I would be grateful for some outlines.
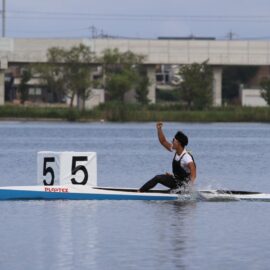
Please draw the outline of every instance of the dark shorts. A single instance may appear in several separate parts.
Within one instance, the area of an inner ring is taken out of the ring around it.
[[[153,188],[158,184],[161,184],[171,189],[175,189],[183,186],[187,184],[189,182],[185,180],[178,179],[172,175],[163,174],[161,175],[157,175],[146,183],[139,189],[141,192],[145,192]]]

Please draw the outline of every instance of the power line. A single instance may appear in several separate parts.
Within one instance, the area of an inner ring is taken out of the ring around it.
[[[21,11],[12,10],[8,11],[11,13],[22,14],[36,14],[57,15],[72,15],[87,16],[91,15],[100,16],[126,16],[131,17],[129,16],[142,17],[200,17],[200,18],[204,17],[208,18],[209,17],[222,18],[220,17],[229,18],[270,18],[270,14],[252,15],[253,14],[245,15],[237,14],[231,15],[215,14],[217,15],[207,14],[202,15],[200,14],[195,15],[193,14],[188,14],[183,15],[175,14],[166,14],[168,15],[160,14],[144,14],[112,13],[94,13],[88,12],[90,13],[83,12],[85,13],[79,12],[53,12],[33,11]]]
[[[172,14],[168,15],[160,14],[126,14],[120,13],[116,14],[110,13],[84,13],[66,12],[68,13],[60,12],[44,12],[36,11],[38,12],[30,11],[9,11],[7,14],[9,18],[20,19],[30,19],[35,18],[52,20],[50,19],[61,20],[71,19],[82,20],[87,20],[91,19],[100,20],[108,20],[121,21],[119,20],[132,21],[141,20],[148,21],[165,21],[170,20],[176,21],[180,20],[181,21],[185,20],[197,22],[270,22],[270,15],[206,15],[176,15]]]
[[[17,30],[13,31],[11,30],[8,32],[13,33],[27,33],[31,34],[40,33],[46,34],[51,33],[61,33],[65,32],[68,33],[80,31],[85,31],[90,29],[87,27],[84,28],[70,29],[71,28],[59,30],[54,30],[44,31],[40,30],[36,31],[15,31]]]
[[[95,21],[128,21],[126,22],[135,21],[152,23],[156,23],[166,21],[184,21],[190,23],[194,22],[207,23],[229,23],[233,22],[238,23],[270,23],[270,15],[266,14],[258,14],[240,15],[242,14],[224,15],[220,14],[216,15],[206,14],[177,14],[144,14],[110,13],[64,12],[55,12],[12,10],[5,13],[7,19],[18,20],[31,20],[35,19],[38,20],[61,21],[72,20],[81,21],[85,26],[91,24]],[[16,31],[9,30],[10,33],[49,34],[64,32],[69,33],[77,31],[90,31],[92,38],[121,38],[121,37],[103,34],[102,30],[98,33],[99,29],[95,29],[92,27],[88,27],[76,29],[70,29],[42,31]],[[257,40],[264,39],[269,39],[269,37],[238,37],[236,38],[234,33],[231,33],[227,38],[236,40],[251,39]],[[87,20],[87,24],[83,22]],[[57,23],[55,23],[56,27]]]

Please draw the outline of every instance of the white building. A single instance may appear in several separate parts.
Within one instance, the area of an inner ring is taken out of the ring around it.
[[[241,92],[241,102],[242,106],[260,107],[264,107],[268,106],[267,102],[262,98],[260,89],[242,89]]]

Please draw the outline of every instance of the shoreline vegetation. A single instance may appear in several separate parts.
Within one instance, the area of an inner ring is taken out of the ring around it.
[[[238,106],[222,107],[214,107],[202,110],[188,110],[181,105],[165,104],[142,105],[136,104],[108,103],[107,104],[103,104],[91,110],[86,110],[80,111],[76,109],[71,109],[66,107],[56,106],[45,106],[23,105],[8,105],[0,106],[0,120],[16,120],[31,121],[35,120],[62,121],[85,122],[94,122],[98,121],[113,122],[151,122],[156,121],[179,122],[196,122],[200,123],[219,122],[259,122],[270,123],[270,107],[242,107]]]

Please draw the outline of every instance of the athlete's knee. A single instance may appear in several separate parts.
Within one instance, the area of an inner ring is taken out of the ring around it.
[[[164,176],[166,175],[157,175],[152,179],[159,183],[163,181],[164,180]]]

